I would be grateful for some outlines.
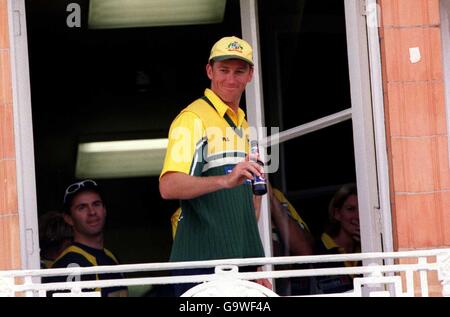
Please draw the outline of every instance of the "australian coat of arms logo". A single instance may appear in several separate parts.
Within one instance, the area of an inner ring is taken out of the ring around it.
[[[234,41],[230,43],[229,43],[227,48],[228,48],[229,51],[237,51],[241,53],[242,53],[243,48],[244,47],[237,42],[238,41]]]

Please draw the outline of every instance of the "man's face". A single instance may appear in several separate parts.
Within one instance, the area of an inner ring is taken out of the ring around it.
[[[102,234],[106,216],[106,210],[99,194],[89,191],[83,192],[76,195],[73,200],[70,209],[70,213],[65,215],[66,222],[73,227],[75,236],[80,235],[86,237],[95,237]]]
[[[211,89],[226,103],[230,105],[238,105],[241,96],[246,87],[247,83],[251,81],[253,73],[253,68],[247,63],[238,59],[229,59],[231,60],[219,61],[215,61],[212,67],[209,63],[207,66],[207,74],[211,82]]]

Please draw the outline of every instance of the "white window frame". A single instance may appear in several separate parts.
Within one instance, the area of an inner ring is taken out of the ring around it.
[[[345,6],[346,24],[352,106],[352,117],[355,153],[355,163],[358,188],[358,198],[360,214],[361,237],[362,251],[367,252],[389,251],[393,249],[389,186],[388,165],[384,118],[384,112],[378,27],[377,23],[380,12],[376,0],[345,0]]]
[[[379,224],[383,240],[382,243],[382,251],[387,252],[394,252],[392,217],[390,198],[390,188],[388,154],[387,149],[385,120],[383,87],[380,44],[379,31],[381,16],[380,6],[376,0],[364,0],[364,13],[366,17],[368,52],[370,71],[369,69],[370,76],[372,103],[372,108],[374,131],[375,155],[377,171],[379,204],[376,208],[377,222]]]
[[[254,69],[253,80],[247,85],[246,92],[247,114],[248,121],[250,126],[259,127],[265,126],[263,96],[261,64],[260,61],[260,48],[257,0],[240,0],[241,22],[242,37],[247,40],[253,49]],[[268,195],[264,195],[262,201],[259,222],[259,227],[261,239],[265,252],[266,256],[273,256],[272,243],[271,216],[270,218]],[[267,135],[259,135],[258,138],[265,138]],[[267,131],[258,131],[264,133]]]

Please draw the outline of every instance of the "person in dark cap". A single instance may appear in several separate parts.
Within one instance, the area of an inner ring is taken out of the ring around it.
[[[103,231],[107,213],[103,198],[98,184],[93,180],[88,179],[71,184],[68,186],[65,192],[63,201],[64,221],[73,228],[73,243],[67,248],[62,253],[53,263],[52,268],[61,268],[78,266],[82,267],[86,267],[102,265],[114,265],[119,264],[118,260],[108,249],[104,248],[104,236]],[[101,289],[101,295],[110,297],[115,296],[127,296],[128,292],[126,287],[108,287]],[[81,275],[80,280],[118,279],[123,278],[123,274],[119,273],[104,273],[106,274],[86,275]],[[68,277],[64,277],[48,278],[46,282],[66,281]]]
[[[204,95],[187,106],[173,121],[169,133],[169,141],[164,164],[160,177],[160,194],[165,199],[176,199],[181,201],[181,214],[178,219],[177,233],[171,250],[170,261],[192,261],[233,258],[265,257],[259,234],[255,209],[252,190],[249,182],[255,176],[263,176],[263,168],[257,163],[249,160],[249,128],[244,112],[240,107],[241,97],[253,75],[253,66],[252,47],[246,41],[235,36],[223,37],[212,46],[206,68],[206,74],[211,82],[210,88],[205,90]],[[188,274],[207,274],[208,270],[188,271]],[[193,285],[188,285],[176,291],[177,296]],[[264,280],[259,282],[270,287]]]

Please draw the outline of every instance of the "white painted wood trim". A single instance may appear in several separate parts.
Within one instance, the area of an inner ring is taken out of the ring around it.
[[[278,133],[265,138],[261,143],[266,146],[275,145],[307,134],[342,122],[351,119],[352,115],[352,109],[346,109],[339,112],[333,114],[301,125]]]
[[[370,79],[368,51],[368,44],[366,30],[366,21],[361,11],[361,1],[357,0],[345,0],[345,7],[347,42],[352,108],[353,114],[352,118],[355,156],[355,163],[358,192],[358,200],[360,216],[361,244],[363,252],[373,252],[382,250],[381,241],[381,234],[377,218],[378,194],[375,155],[372,107]]]
[[[262,76],[260,59],[259,30],[258,18],[257,1],[253,0],[240,0],[241,19],[242,35],[245,40],[249,42],[253,49],[254,69],[253,79],[251,83],[247,85],[246,93],[247,115],[250,126],[263,128],[264,124],[264,108],[262,88]],[[268,195],[264,195],[262,199],[261,210],[259,221],[259,228],[262,242],[266,256],[272,256],[273,253],[272,248],[271,218],[269,208]],[[259,129],[258,139],[265,138],[265,129]],[[264,161],[264,152],[261,148],[260,152]]]
[[[390,199],[390,192],[389,169],[386,135],[383,86],[379,32],[380,10],[377,0],[367,0],[367,8],[370,10],[366,16],[368,28],[367,33],[368,39],[369,57],[371,81],[372,102],[376,153],[376,158],[378,182],[378,188],[381,232],[383,236],[383,250],[388,252],[393,251],[392,218]]]
[[[36,194],[32,119],[28,51],[25,6],[24,0],[7,0],[8,13],[9,31],[11,54],[11,63],[13,98],[14,127],[15,141],[17,183],[20,235],[20,249],[22,268],[40,268],[38,228]]]

